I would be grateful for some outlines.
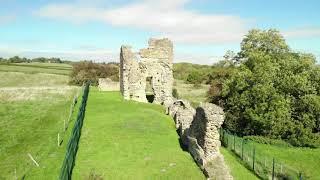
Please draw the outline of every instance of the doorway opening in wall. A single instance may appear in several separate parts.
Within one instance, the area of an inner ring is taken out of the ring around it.
[[[147,99],[149,103],[153,103],[155,96],[153,88],[152,79],[154,78],[150,77],[147,77],[146,80],[146,86],[145,90],[146,94],[146,99]]]

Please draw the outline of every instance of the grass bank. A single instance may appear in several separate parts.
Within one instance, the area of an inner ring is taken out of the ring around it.
[[[107,179],[204,179],[204,176],[188,152],[183,151],[180,147],[173,120],[164,114],[164,110],[162,106],[122,100],[119,92],[100,92],[92,88],[89,95],[86,114],[85,118],[75,167],[73,171],[73,179],[83,179],[91,177],[101,177]]]
[[[58,177],[58,173],[65,153],[64,142],[62,147],[58,147],[57,142],[57,136],[59,132],[62,139],[68,140],[68,135],[63,133],[64,120],[68,119],[70,105],[75,91],[73,90],[68,90],[64,93],[53,93],[49,94],[45,91],[37,92],[31,100],[29,97],[16,99],[16,93],[21,94],[30,95],[22,92],[26,89],[12,92],[6,92],[7,100],[2,96],[0,104],[0,160],[0,167],[1,171],[0,175],[0,179],[10,179],[25,177],[41,178],[45,177],[50,179]],[[34,164],[28,154],[32,154],[32,157],[41,165],[38,167]],[[11,97],[10,93],[15,93]]]
[[[62,75],[56,75],[60,73],[59,68],[66,65],[47,65],[44,63],[29,63],[31,64],[6,65],[0,64],[0,179],[36,179],[56,179],[58,178],[62,162],[65,155],[66,143],[69,138],[71,127],[64,133],[64,121],[68,118],[71,104],[74,96],[79,89],[75,87],[67,86],[68,76]],[[63,143],[58,147],[58,132]],[[30,159],[29,153],[39,165],[39,167]]]
[[[276,162],[281,162],[283,166],[287,166],[281,168],[285,169],[286,168],[293,169],[299,172],[302,172],[303,179],[320,179],[320,173],[318,165],[320,164],[320,148],[314,149],[308,148],[286,147],[277,146],[273,145],[260,144],[255,142],[251,142],[252,146],[256,147],[256,151],[260,154],[261,158],[266,157],[274,157]],[[272,161],[270,158],[267,163],[271,166]],[[279,171],[281,167],[278,165],[276,170]]]

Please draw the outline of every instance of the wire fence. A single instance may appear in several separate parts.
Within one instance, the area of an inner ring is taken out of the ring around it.
[[[85,115],[85,111],[88,97],[90,84],[86,83],[83,94],[82,99],[82,101],[79,110],[76,121],[71,134],[67,147],[66,155],[61,168],[59,179],[62,180],[71,180],[72,170],[74,166],[76,155],[81,134],[81,130],[83,123],[83,122]]]
[[[263,179],[273,179],[271,180],[280,179],[286,179],[293,180],[297,179],[302,180],[303,178],[303,174],[297,170],[292,168],[281,162],[276,159],[256,150],[255,146],[250,141],[245,139],[241,137],[236,136],[221,128],[220,131],[220,140],[223,146],[230,150],[240,158],[245,166],[252,171],[259,177]]]
[[[33,139],[33,141],[28,141],[28,143],[20,143],[16,148],[24,147],[24,149],[28,149],[28,151],[22,151],[18,154],[13,154],[5,148],[9,147],[6,144],[13,144],[18,143],[19,137],[14,130],[11,133],[11,129],[19,129],[21,125],[20,123],[10,124],[6,124],[2,123],[0,126],[8,128],[6,135],[7,136],[6,141],[3,142],[4,146],[0,146],[0,152],[2,153],[2,157],[5,157],[5,163],[0,163],[0,179],[19,179],[24,178],[28,179],[34,175],[37,168],[44,167],[45,161],[50,158],[53,151],[56,152],[61,145],[64,141],[64,139],[69,138],[70,133],[66,132],[68,128],[64,128],[67,123],[71,123],[75,120],[74,113],[74,109],[77,103],[79,94],[79,88],[74,88],[70,89],[66,89],[72,93],[73,97],[71,98],[65,99],[62,101],[61,97],[56,97],[61,104],[58,106],[65,106],[66,108],[65,110],[59,110],[58,116],[55,116],[55,124],[50,124],[51,128],[46,128],[24,129],[23,131],[33,135],[28,138],[34,137],[39,135],[50,138],[50,144],[44,145],[42,139]],[[43,111],[38,117],[39,121],[46,121],[46,117]],[[40,148],[43,146],[51,146],[50,151],[46,149]],[[45,107],[39,106],[36,108],[45,109]],[[36,101],[39,102],[43,102],[41,98]],[[67,108],[69,102],[71,104],[70,108]],[[56,101],[51,104],[56,105]],[[58,137],[56,142],[54,139]],[[67,104],[63,104],[64,101]],[[8,159],[11,159],[10,163]],[[56,148],[52,148],[55,146]]]
[[[220,139],[223,146],[229,149],[239,157],[247,168],[254,172],[257,176],[263,179],[273,179],[271,180],[278,179],[297,179],[302,180],[303,178],[302,173],[297,170],[292,168],[281,162],[277,160],[273,157],[268,156],[265,154],[256,150],[254,144],[250,143],[250,140],[247,140],[241,137],[236,136],[221,128],[220,131]]]

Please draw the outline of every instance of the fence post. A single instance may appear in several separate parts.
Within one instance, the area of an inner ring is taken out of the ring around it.
[[[253,153],[252,162],[253,160],[252,164],[253,172],[255,169],[255,147],[253,147]]]
[[[303,180],[302,175],[301,171],[300,173],[299,171],[299,180]]]
[[[60,146],[60,134],[58,133],[57,139],[58,143],[57,141],[58,144],[56,145]]]
[[[273,157],[272,168],[272,180],[274,180],[275,172],[275,159]]]
[[[227,134],[227,138],[226,141],[227,139],[226,145],[227,149],[229,145],[229,134]]]
[[[241,150],[241,158],[243,161],[243,155],[244,143],[244,139],[242,137]]]
[[[234,144],[233,142],[234,149],[233,147],[235,153],[236,153],[235,144],[235,135],[233,133],[233,140]]]

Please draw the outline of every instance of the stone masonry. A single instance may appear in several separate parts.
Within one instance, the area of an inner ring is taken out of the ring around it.
[[[224,179],[228,180],[233,179],[227,167],[224,162],[223,157],[220,153],[219,149],[221,145],[219,137],[219,129],[223,123],[224,119],[224,114],[223,110],[219,106],[209,103],[201,103],[200,106],[195,109],[191,107],[188,101],[182,100],[178,100],[168,107],[167,112],[170,115],[174,118],[182,143],[186,146],[199,166],[203,169],[204,172],[209,178]]]
[[[99,78],[98,83],[98,87],[100,91],[119,91],[119,82],[112,81],[111,79],[107,78]]]
[[[172,103],[172,97],[173,75],[172,69],[173,53],[173,46],[172,42],[168,39],[149,39],[149,48],[141,49],[137,55],[132,51],[130,46],[122,46],[120,54],[120,90],[124,98],[124,99],[133,100],[141,102],[148,102],[147,96],[150,95],[152,96],[152,102],[158,104],[163,104],[167,106]],[[149,82],[151,85],[149,92],[145,92],[149,90],[146,90]]]

